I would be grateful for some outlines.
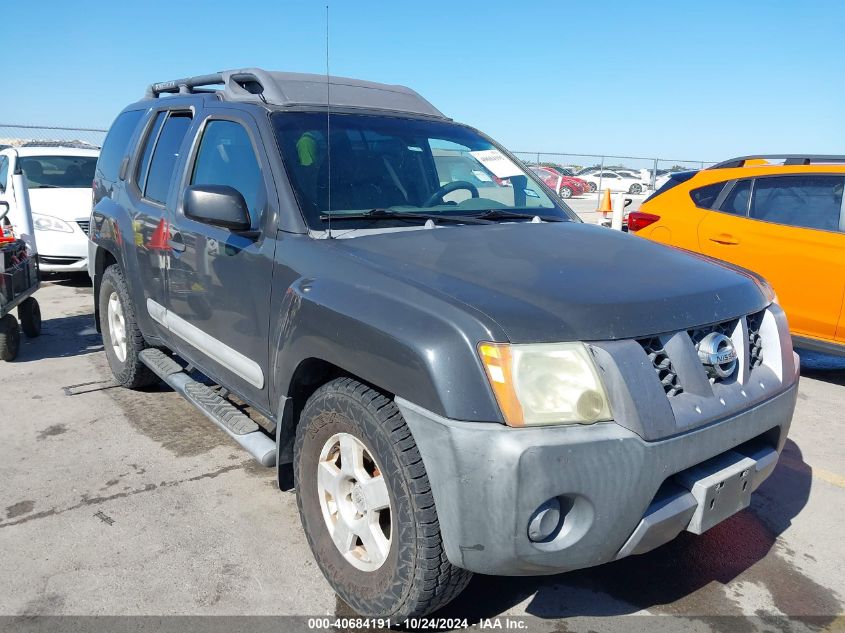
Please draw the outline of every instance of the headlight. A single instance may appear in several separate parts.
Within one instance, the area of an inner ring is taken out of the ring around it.
[[[36,230],[49,231],[56,231],[72,233],[73,231],[72,227],[66,222],[60,219],[50,216],[34,213],[32,214],[34,227]]]
[[[498,343],[481,343],[478,347],[482,362],[506,423],[510,426],[534,426],[558,424],[588,424],[611,419],[610,409],[606,394],[592,359],[583,343],[562,343],[514,345]]]

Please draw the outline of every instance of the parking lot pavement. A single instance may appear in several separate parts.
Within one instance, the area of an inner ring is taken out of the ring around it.
[[[135,393],[114,386],[92,320],[92,292],[85,278],[46,284],[37,294],[45,318],[42,337],[24,342],[18,361],[0,366],[0,615],[253,614],[350,615],[326,584],[314,562],[301,529],[293,493],[276,489],[273,470],[258,466],[199,413],[165,388]],[[815,616],[810,628],[832,630],[843,625],[843,560],[842,517],[845,512],[845,471],[842,406],[845,401],[845,362],[825,357],[806,358],[795,419],[787,446],[774,474],[754,496],[752,506],[701,536],[686,534],[658,550],[601,567],[545,578],[475,577],[465,594],[448,607],[444,614],[471,618],[531,614],[531,630],[572,630],[575,616],[669,614],[686,617],[695,631],[755,630],[733,616],[752,615],[785,631],[777,616]],[[619,630],[653,629],[654,618],[611,620]]]

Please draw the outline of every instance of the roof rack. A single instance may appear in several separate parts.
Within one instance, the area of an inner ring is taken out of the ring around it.
[[[154,99],[164,94],[190,94],[214,92],[223,100],[260,103],[281,106],[327,106],[328,93],[331,93],[331,106],[406,112],[444,119],[448,118],[412,89],[398,85],[391,85],[333,76],[268,71],[258,68],[246,68],[155,83],[147,88],[145,98]],[[332,88],[327,91],[327,81]]]
[[[784,159],[783,165],[803,165],[833,163],[845,163],[845,155],[773,154],[766,155],[761,154],[741,157],[730,159],[708,167],[708,169],[716,169],[737,168],[745,166],[747,161],[763,159]]]

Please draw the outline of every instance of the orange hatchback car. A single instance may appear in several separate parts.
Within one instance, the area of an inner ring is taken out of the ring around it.
[[[746,268],[763,276],[771,283],[788,318],[796,347],[845,355],[845,313],[842,308],[845,291],[845,211],[843,193],[845,186],[845,156],[797,156],[777,155],[735,158],[700,171],[678,173],[644,202],[638,211],[628,214],[628,231],[640,236],[714,257]]]

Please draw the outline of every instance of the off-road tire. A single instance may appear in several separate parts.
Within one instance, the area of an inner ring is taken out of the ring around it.
[[[20,330],[17,320],[12,314],[8,314],[0,319],[0,360],[5,361],[13,361],[17,356],[20,345]]]
[[[294,449],[294,478],[301,521],[308,541],[320,569],[337,594],[357,612],[365,616],[390,618],[398,623],[408,617],[426,615],[447,604],[465,588],[472,574],[451,564],[446,557],[431,489],[419,450],[399,410],[393,401],[373,389],[350,378],[338,378],[320,387],[307,401],[298,424]],[[357,569],[342,556],[332,540],[322,514],[317,492],[317,465],[322,447],[335,433],[349,433],[361,440],[380,465],[387,484],[391,505],[391,546],[385,562],[375,571],[367,572]]]
[[[29,297],[18,306],[18,316],[20,320],[21,327],[25,335],[30,338],[34,338],[39,336],[41,332],[42,322],[39,303],[33,297]]]
[[[117,264],[113,264],[104,271],[100,287],[98,299],[104,350],[115,380],[119,384],[130,389],[137,389],[157,383],[160,379],[139,360],[139,353],[148,347],[137,324],[135,308],[131,300],[122,270]],[[109,298],[112,292],[116,292],[122,307],[126,330],[126,358],[122,363],[113,350],[107,315]]]

